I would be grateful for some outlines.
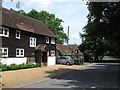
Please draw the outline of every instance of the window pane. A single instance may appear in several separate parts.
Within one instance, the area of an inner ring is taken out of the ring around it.
[[[21,55],[23,55],[23,50],[21,50]]]
[[[32,37],[31,39],[30,39],[32,43],[33,41]]]
[[[33,39],[31,37],[30,42],[31,47],[32,45]]]
[[[36,40],[34,38],[34,44]]]
[[[17,35],[21,34],[19,33],[21,32],[17,31]]]
[[[4,55],[7,55],[7,49],[4,49]]]
[[[35,42],[33,44],[35,47]]]
[[[16,54],[19,55],[19,50],[18,51],[17,49]]]
[[[20,37],[18,33],[16,37]]]
[[[8,30],[6,29],[4,29],[4,35],[7,35],[8,34]]]
[[[49,43],[49,39],[50,38],[46,37],[46,43]]]
[[[3,27],[2,29],[2,35],[3,33]]]
[[[18,31],[16,31],[16,37],[20,37],[20,32]]]

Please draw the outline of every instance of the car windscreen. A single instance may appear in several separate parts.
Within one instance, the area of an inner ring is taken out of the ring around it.
[[[68,57],[61,57],[61,59],[68,59]]]

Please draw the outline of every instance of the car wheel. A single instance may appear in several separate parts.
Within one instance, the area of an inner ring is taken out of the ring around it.
[[[70,65],[70,62],[67,62],[66,65]]]

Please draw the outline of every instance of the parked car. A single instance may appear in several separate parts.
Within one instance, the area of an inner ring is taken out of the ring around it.
[[[57,63],[60,64],[73,65],[74,63],[74,61],[71,57],[67,56],[61,56],[57,58]]]

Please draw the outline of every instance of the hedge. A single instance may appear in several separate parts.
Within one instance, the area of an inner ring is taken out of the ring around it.
[[[2,64],[2,71],[13,70],[24,69],[37,67],[37,65],[36,64],[28,63],[24,64],[26,63],[23,63],[18,65],[16,64],[9,64],[11,65]]]
[[[8,70],[7,67],[7,65],[6,64],[2,64],[2,71],[4,71]]]

